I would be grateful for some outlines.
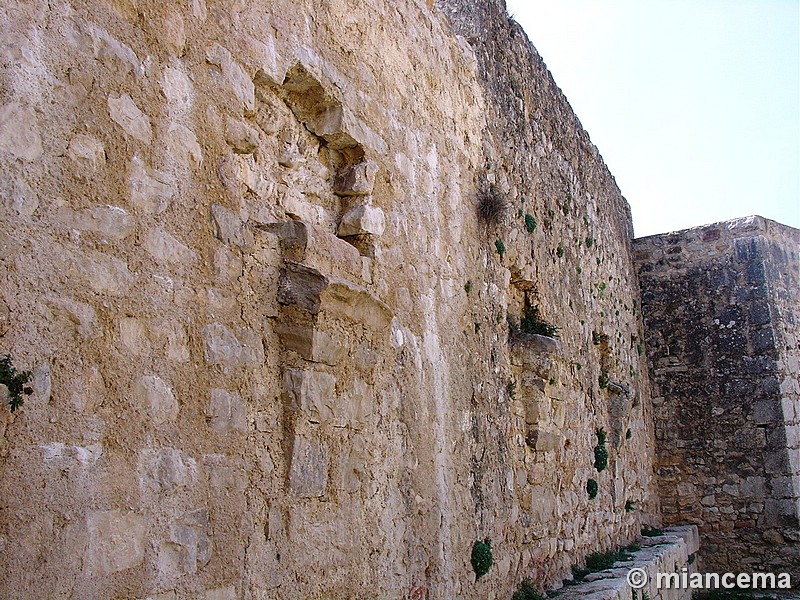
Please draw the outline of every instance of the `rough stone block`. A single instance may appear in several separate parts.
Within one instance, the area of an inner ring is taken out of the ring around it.
[[[170,387],[162,379],[155,375],[143,375],[136,382],[132,390],[132,397],[136,405],[141,406],[154,423],[158,425],[177,419],[179,411],[179,406]]]
[[[179,557],[181,569],[184,573],[195,573],[209,562],[212,556],[213,545],[210,535],[210,527],[207,509],[199,509],[185,514],[170,524],[170,541],[179,547]]]
[[[145,547],[145,536],[147,529],[144,518],[136,514],[119,510],[95,511],[87,516],[87,525],[89,542],[84,561],[86,570],[93,576],[106,576],[116,572],[139,566],[143,562]]]
[[[206,361],[212,364],[216,364],[231,368],[242,367],[255,368],[261,366],[264,361],[263,343],[260,337],[254,332],[244,329],[239,332],[239,336],[235,335],[231,330],[219,323],[214,323],[204,327],[202,331]]]
[[[208,454],[203,456],[203,467],[208,477],[209,482],[212,487],[218,488],[238,490],[240,491],[246,489],[249,480],[247,472],[240,458],[234,458],[219,454]]]
[[[252,233],[241,220],[237,214],[217,203],[213,203],[211,209],[212,218],[215,226],[215,234],[217,238],[226,244],[235,246],[246,251],[252,248],[254,243],[254,238]]]
[[[108,98],[108,104],[110,117],[114,121],[130,136],[145,144],[149,144],[152,140],[152,128],[150,120],[138,107],[129,94],[118,95],[110,94]]]
[[[140,463],[140,471],[144,478],[143,483],[159,492],[171,493],[181,488],[190,488],[197,482],[198,470],[196,461],[179,450],[172,448],[162,448],[157,450],[146,450],[142,452]]]
[[[753,419],[756,424],[782,423],[783,417],[780,404],[775,400],[765,400],[763,401],[758,401],[753,404]]]
[[[385,329],[390,323],[393,315],[388,306],[370,294],[368,290],[350,282],[336,277],[326,277],[317,270],[290,262],[281,273],[278,291],[278,300],[283,305],[295,305],[314,315],[323,310],[337,317],[345,317],[374,329]]]
[[[153,258],[160,263],[188,266],[194,264],[197,260],[197,254],[183,243],[170,234],[158,228],[151,228],[145,233],[143,246]]]
[[[303,498],[319,497],[325,495],[327,485],[329,457],[327,449],[317,441],[306,439],[300,436],[294,437],[289,475],[289,488],[293,495]]]
[[[302,411],[310,421],[328,423],[334,418],[336,403],[336,378],[326,373],[312,370],[287,369],[284,374],[284,388],[293,409]]]
[[[159,214],[165,211],[174,193],[171,178],[166,174],[150,168],[136,155],[131,160],[129,171],[130,203],[141,212],[147,214]]]
[[[243,431],[247,430],[247,411],[246,404],[238,393],[231,393],[222,389],[212,389],[207,414],[208,422],[211,428],[222,433],[226,433],[232,430]]]
[[[106,156],[104,147],[101,141],[94,137],[86,134],[77,134],[71,139],[67,149],[67,155],[83,169],[94,172],[105,166],[106,160]]]
[[[289,221],[285,222],[263,225],[263,229],[278,236],[283,255],[286,260],[306,266],[325,274],[360,277],[363,272],[362,260],[358,250],[348,243],[317,226],[301,221]]]
[[[273,329],[283,344],[285,349],[294,351],[306,360],[336,366],[346,354],[346,348],[340,344],[329,334],[313,328],[288,325],[278,325]]]
[[[378,165],[371,161],[366,161],[348,168],[336,176],[334,184],[334,192],[339,195],[344,196],[350,196],[367,195],[372,194],[376,175],[378,171]]]
[[[385,227],[385,219],[383,211],[379,208],[368,205],[359,205],[350,209],[343,215],[338,228],[338,235],[342,237],[370,234],[377,237],[383,234]]]
[[[43,153],[43,149],[37,119],[33,108],[14,102],[0,106],[0,151],[7,152],[17,158],[29,161],[39,160]]]
[[[66,330],[71,329],[77,332],[80,337],[86,339],[98,337],[101,333],[95,310],[89,305],[64,297],[50,297],[45,300],[45,305],[51,311],[50,320],[58,323]]]
[[[544,452],[553,451],[563,446],[564,442],[564,437],[560,434],[555,433],[538,429],[529,429],[526,434],[526,442],[529,447],[538,452]]]
[[[77,211],[64,207],[57,210],[53,218],[58,222],[69,228],[96,234],[101,237],[116,240],[123,240],[135,231],[135,218],[122,208],[115,206],[98,206]]]
[[[226,122],[225,133],[226,142],[232,147],[233,151],[239,154],[252,154],[259,144],[259,135],[258,131],[243,121],[238,119],[234,119],[229,117]]]
[[[235,62],[229,50],[218,44],[214,44],[206,52],[206,61],[220,68],[221,73],[220,82],[236,98],[242,102],[245,111],[250,112],[255,109],[255,89],[253,81],[239,64]]]

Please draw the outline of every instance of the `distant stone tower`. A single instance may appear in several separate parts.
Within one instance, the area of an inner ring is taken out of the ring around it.
[[[800,231],[758,216],[672,233],[647,237],[634,241],[642,289],[642,304],[653,389],[659,487],[665,524],[687,521],[700,526],[703,559],[707,570],[743,572],[791,570],[794,582],[800,577],[800,389],[797,358],[800,354],[800,264],[799,257]]]

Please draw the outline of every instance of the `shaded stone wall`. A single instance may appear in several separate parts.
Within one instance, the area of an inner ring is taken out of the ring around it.
[[[647,348],[653,382],[659,485],[664,520],[670,523],[690,521],[700,527],[704,562],[709,571],[792,571],[794,582],[800,578],[800,469],[798,353],[800,337],[800,231],[759,217],[749,218],[635,240],[635,252],[642,288],[642,306],[647,332]]]
[[[642,522],[657,523],[650,393],[646,377],[628,208],[598,154],[521,30],[496,2],[463,3],[461,17],[449,21],[425,2],[261,1],[163,3],[154,1],[34,2],[7,2],[0,10],[5,42],[0,48],[0,209],[0,351],[33,373],[33,394],[16,413],[0,413],[0,596],[40,598],[478,598],[507,596],[524,576],[543,586],[558,582],[591,551],[614,548],[635,538]],[[529,306],[560,329],[560,340],[510,335]],[[477,583],[469,562],[473,541],[489,538],[496,566]],[[492,223],[478,221],[476,207],[487,194],[498,196],[504,208]],[[608,469],[594,469],[594,449],[600,427],[608,433]],[[597,498],[587,495],[587,480],[598,482]]]

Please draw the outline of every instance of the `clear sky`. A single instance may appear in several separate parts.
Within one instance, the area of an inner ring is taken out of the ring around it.
[[[757,214],[800,229],[800,0],[506,0],[509,13],[523,26],[609,167],[631,208],[637,237]]]

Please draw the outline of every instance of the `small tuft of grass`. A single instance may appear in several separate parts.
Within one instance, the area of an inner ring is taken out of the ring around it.
[[[506,248],[504,243],[501,239],[497,239],[495,242],[496,251],[500,256],[502,258],[506,252]]]
[[[526,230],[530,233],[532,233],[536,230],[537,224],[536,219],[530,214],[525,214],[524,218]]]
[[[512,600],[544,600],[546,597],[539,593],[533,585],[530,579],[525,578],[519,585],[516,592],[512,596]]]
[[[586,489],[590,500],[593,500],[598,495],[599,487],[597,481],[593,479],[589,479],[586,485]]]
[[[493,184],[479,191],[477,206],[477,214],[479,219],[487,225],[495,225],[500,223],[508,207],[507,204]]]

